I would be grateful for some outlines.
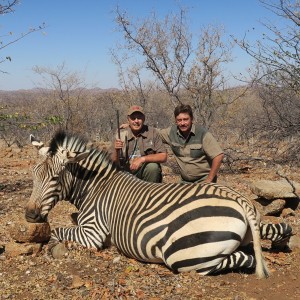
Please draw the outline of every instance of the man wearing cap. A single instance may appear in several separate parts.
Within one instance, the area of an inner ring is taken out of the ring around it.
[[[111,156],[112,160],[120,164],[120,151],[124,159],[123,165],[124,169],[135,175],[136,177],[149,182],[162,182],[162,172],[160,164],[167,161],[167,154],[166,149],[157,130],[153,127],[144,124],[145,120],[145,116],[142,106],[134,105],[129,108],[127,115],[128,123],[129,127],[120,129],[120,140],[117,136],[112,143],[113,147]]]

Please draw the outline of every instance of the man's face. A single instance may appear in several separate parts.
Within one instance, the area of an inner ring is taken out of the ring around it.
[[[135,112],[128,116],[128,122],[131,129],[133,133],[136,133],[140,131],[141,130],[145,120],[145,116],[141,113],[139,112]]]
[[[181,132],[184,133],[189,133],[191,129],[192,125],[192,119],[188,113],[180,113],[175,119],[176,124]]]

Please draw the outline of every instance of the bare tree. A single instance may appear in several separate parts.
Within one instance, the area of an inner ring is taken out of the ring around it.
[[[194,108],[196,119],[208,127],[219,117],[223,117],[229,105],[241,97],[245,91],[238,95],[232,96],[224,92],[229,85],[225,79],[224,68],[231,60],[232,43],[224,40],[225,31],[222,27],[210,25],[200,30],[200,36],[196,48],[191,47],[194,43],[193,37],[189,30],[187,19],[187,10],[181,8],[177,14],[170,14],[160,21],[154,12],[148,18],[141,21],[134,21],[124,12],[117,8],[116,13],[116,22],[119,29],[124,35],[124,45],[118,45],[117,51],[113,51],[114,61],[118,65],[121,81],[128,91],[132,92],[132,86],[127,83],[135,79],[138,84],[134,86],[135,89],[139,88],[139,93],[144,101],[153,93],[154,87],[168,95],[173,107],[183,102],[191,104]],[[142,84],[145,80],[145,71],[150,71],[151,85]],[[145,93],[145,87],[152,87]],[[119,53],[124,53],[122,57]]]
[[[139,104],[145,107],[148,99],[150,95],[155,88],[155,82],[149,81],[145,82],[142,77],[143,67],[142,65],[137,63],[132,65],[126,65],[127,56],[121,58],[118,54],[120,49],[117,51],[112,49],[111,54],[113,61],[118,68],[119,84],[122,89],[124,96],[125,101],[128,106],[135,104]]]
[[[15,37],[14,36],[12,32],[1,34],[0,39],[0,50],[2,50],[7,47],[17,42],[32,33],[35,32],[42,30],[46,27],[44,22],[43,24],[37,27],[31,28]],[[7,1],[5,0],[1,0],[0,7],[0,15],[2,15],[12,13],[15,11],[15,7],[21,2],[18,0]],[[6,61],[10,61],[13,59],[9,56],[4,56],[6,57],[0,57],[0,63],[2,63]],[[1,74],[2,73],[8,73],[5,71],[0,69]]]
[[[251,45],[247,40],[247,35],[242,41],[237,41],[241,47],[256,61],[256,67],[252,73],[252,80],[259,93],[264,113],[255,126],[258,134],[264,139],[269,139],[269,145],[273,144],[277,145],[276,149],[279,150],[278,144],[282,145],[281,153],[289,160],[298,160],[300,147],[299,139],[300,133],[300,60],[299,48],[300,38],[299,32],[300,18],[300,3],[296,0],[277,0],[271,1],[259,0],[265,7],[273,12],[275,16],[283,20],[284,27],[268,23],[263,24],[267,30],[262,39],[257,41],[255,45]]]
[[[191,54],[191,37],[188,33],[185,17],[185,11],[182,9],[178,15],[173,16],[168,16],[162,21],[158,20],[155,13],[152,13],[149,19],[145,19],[141,24],[135,24],[131,22],[127,14],[118,9],[116,11],[117,16],[116,21],[120,31],[124,34],[125,42],[124,48],[133,56],[137,54],[142,58],[141,65],[151,72],[168,94],[171,100],[174,105],[180,103],[180,98],[179,93],[182,86],[182,78],[184,74],[184,69]]]
[[[263,5],[284,21],[286,27],[282,28],[269,23],[263,23],[268,33],[264,33],[262,39],[257,41],[255,45],[251,45],[247,40],[245,35],[244,40],[238,41],[236,40],[239,44],[250,56],[254,58],[257,63],[256,75],[254,79],[259,82],[265,84],[274,84],[279,85],[277,83],[283,84],[295,90],[299,90],[300,81],[299,83],[300,72],[299,68],[300,60],[299,47],[300,5],[298,0],[277,0],[274,2],[259,0]]]
[[[0,14],[2,15],[13,12],[15,7],[19,2],[19,0],[7,1],[2,0],[2,4],[0,4]]]
[[[68,71],[64,63],[55,69],[36,66],[32,69],[41,76],[43,83],[39,85],[45,87],[40,89],[44,91],[44,93],[47,103],[46,107],[49,107],[49,111],[51,111],[53,115],[61,117],[61,127],[67,130],[77,130],[80,128],[81,118],[81,113],[85,98],[86,86],[84,81],[77,72]]]
[[[9,145],[14,143],[21,146],[24,140],[23,136],[26,129],[27,124],[31,122],[30,117],[24,110],[22,111],[14,110],[16,106],[12,103],[8,102],[0,106],[0,117],[1,121],[0,128],[0,137]],[[36,28],[31,28],[25,32],[18,35],[17,37],[13,36],[12,32],[4,33],[0,34],[0,51],[7,47],[17,42],[32,33],[41,30],[46,26],[43,24]],[[19,0],[0,0],[0,15],[10,14],[14,12],[16,7],[20,2]],[[9,56],[2,56],[0,59],[0,63],[4,63],[6,61],[10,61],[13,59]],[[0,73],[7,73],[7,72],[0,68]]]
[[[216,117],[226,111],[228,106],[238,99],[244,94],[246,89],[242,90],[236,95],[225,93],[229,85],[224,74],[224,66],[232,60],[231,56],[232,44],[229,42],[223,42],[224,28],[210,25],[201,30],[201,34],[198,42],[198,46],[196,50],[196,55],[184,77],[184,86],[186,89],[188,98],[192,99],[194,108],[199,121],[209,128],[214,121]]]

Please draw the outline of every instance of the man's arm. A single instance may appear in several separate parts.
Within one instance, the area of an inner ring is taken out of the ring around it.
[[[113,142],[113,146],[111,152],[111,157],[112,161],[117,162],[119,162],[118,150],[123,149],[124,143],[123,141],[119,139],[115,139]]]
[[[159,163],[163,163],[167,161],[167,154],[166,152],[163,152],[159,153],[151,154],[144,156],[141,157],[144,158],[144,163],[153,162]]]
[[[122,131],[121,134],[121,140],[118,136],[120,135],[117,133],[115,134],[112,140],[112,142],[111,146],[109,150],[111,160],[115,162],[120,165],[122,162],[122,166],[125,162],[123,160],[128,158],[124,157],[124,151],[126,151],[125,147],[125,143],[127,135],[128,134],[124,131]],[[123,154],[122,161],[120,161],[120,153],[122,150]],[[121,127],[120,125],[120,129],[122,129]]]
[[[132,170],[136,170],[140,168],[143,163],[148,163],[152,162],[159,163],[163,163],[167,161],[167,154],[166,152],[163,152],[159,153],[151,154],[135,158],[131,163],[130,165],[130,169]]]
[[[216,175],[217,175],[223,160],[224,156],[224,154],[222,153],[213,158],[211,168],[207,178],[206,177],[205,182],[213,182],[214,179]]]
[[[169,147],[171,143],[169,139],[170,126],[169,128],[161,129],[157,129],[158,132],[163,143],[169,145]]]

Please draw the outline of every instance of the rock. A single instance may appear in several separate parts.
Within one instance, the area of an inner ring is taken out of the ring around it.
[[[264,215],[269,216],[273,216],[280,215],[280,214],[283,210],[285,206],[286,202],[284,199],[276,199],[271,202],[271,203],[264,207],[263,212],[264,210]]]
[[[258,196],[269,200],[281,198],[296,198],[300,191],[300,184],[295,182],[292,182],[295,187],[296,191],[296,195],[293,191],[293,187],[285,180],[274,181],[268,180],[259,180],[261,181],[256,181],[251,184],[250,187],[251,191]]]
[[[263,223],[271,223],[275,224],[279,223],[278,217],[276,216],[267,216],[263,215],[261,218]]]
[[[14,240],[18,242],[34,242],[38,243],[45,242],[49,241],[51,233],[51,231],[49,223],[31,223],[27,222],[23,217],[22,219],[15,222],[9,227],[10,234],[13,240]]]
[[[72,281],[71,287],[69,288],[74,289],[76,289],[81,287],[85,285],[85,283],[83,279],[77,275],[74,275]]]
[[[300,246],[300,238],[296,235],[295,235],[291,237],[288,244],[290,249],[292,250],[296,248],[298,248],[299,250]]]
[[[5,254],[10,257],[13,257],[21,255],[29,255],[36,254],[41,251],[42,245],[43,244],[33,243],[22,243],[10,242],[5,245]]]
[[[113,259],[113,264],[116,264],[120,262],[121,258],[122,257],[118,256]]]
[[[285,208],[282,212],[281,217],[285,218],[291,216],[295,216],[295,211],[290,208]]]
[[[68,251],[64,243],[60,243],[56,245],[51,249],[51,253],[53,257],[53,258],[60,259],[64,258],[68,253]]]

